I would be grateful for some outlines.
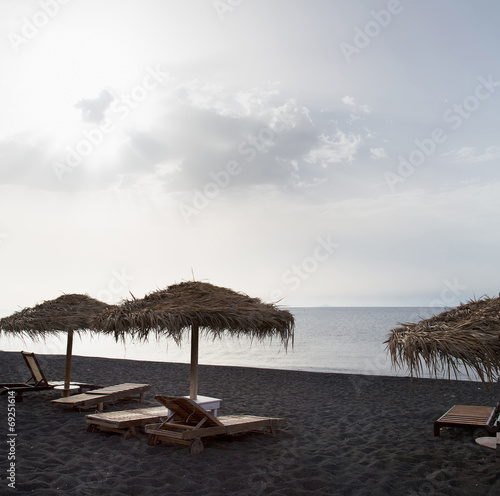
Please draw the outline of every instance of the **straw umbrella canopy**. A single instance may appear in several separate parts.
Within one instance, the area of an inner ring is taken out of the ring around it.
[[[45,301],[33,307],[26,308],[0,320],[0,335],[17,335],[34,339],[43,339],[62,332],[67,334],[67,345],[64,388],[67,392],[70,384],[73,337],[74,332],[80,333],[85,332],[96,332],[91,327],[91,319],[103,311],[112,307],[110,305],[95,299],[85,294],[65,294],[57,298]]]
[[[179,344],[185,332],[191,331],[191,360],[190,393],[191,399],[197,399],[198,369],[198,344],[200,330],[218,337],[228,334],[232,336],[249,336],[258,340],[269,338],[278,338],[286,349],[293,341],[294,319],[292,314],[273,305],[264,303],[260,300],[232,290],[197,281],[193,281],[172,285],[165,289],[150,293],[143,298],[124,301],[121,305],[102,312],[95,320],[93,325],[100,330],[114,335],[116,339],[124,339],[128,336],[142,340],[146,340],[152,336],[157,338],[164,336],[172,338]]]
[[[408,366],[412,377],[421,375],[425,365],[435,377],[443,372],[458,379],[460,368],[463,367],[468,377],[474,371],[484,384],[495,381],[500,373],[500,298],[483,297],[477,300],[472,300],[455,308],[443,312],[435,316],[416,323],[406,323],[392,330],[389,339],[385,342],[394,366]]]

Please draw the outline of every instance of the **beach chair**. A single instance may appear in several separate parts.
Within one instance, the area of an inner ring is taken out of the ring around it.
[[[59,406],[65,407],[82,409],[97,408],[97,410],[102,411],[105,403],[114,403],[119,400],[132,400],[136,399],[142,403],[144,393],[152,388],[147,384],[124,383],[121,384],[88,391],[84,393],[52,400],[53,403]]]
[[[3,388],[0,395],[6,394],[10,391],[15,392],[15,398],[17,402],[22,402],[23,398],[23,393],[50,390],[55,388],[64,386],[64,381],[48,381],[46,378],[34,353],[26,352],[22,351],[21,353],[26,364],[31,374],[30,378],[24,383],[8,383],[0,384],[0,387]],[[72,382],[72,385],[75,385],[82,389],[86,387],[91,388],[98,387],[94,384],[80,383]]]
[[[169,410],[163,406],[144,408],[101,413],[88,415],[86,417],[86,421],[89,425],[87,431],[90,432],[114,432],[122,434],[125,439],[136,435],[136,429],[155,422],[160,422],[169,417]]]
[[[230,435],[257,430],[268,430],[274,436],[277,426],[285,423],[287,419],[241,415],[236,415],[215,417],[194,401],[185,397],[156,395],[155,399],[170,411],[171,415],[163,422],[146,425],[145,430],[149,435],[148,445],[154,445],[163,441],[182,444],[190,446],[191,453],[196,454],[203,450],[203,444],[200,438],[224,434]]]
[[[122,433],[125,439],[136,435],[136,427],[140,428],[148,424],[162,421],[168,418],[171,414],[170,410],[163,406],[156,407],[91,414],[86,416],[86,421],[89,425],[88,432],[97,432],[99,431],[110,432]],[[215,398],[203,396],[198,396],[196,402],[215,417],[217,417],[217,412],[222,400]]]
[[[495,407],[460,405],[455,405],[434,422],[434,436],[439,436],[442,427],[458,427],[474,429],[476,434],[495,434],[499,429],[500,402]]]

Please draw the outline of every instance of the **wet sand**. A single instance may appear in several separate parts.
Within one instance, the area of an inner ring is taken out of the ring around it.
[[[88,433],[85,415],[93,411],[65,411],[50,403],[60,395],[54,391],[26,394],[22,403],[16,403],[15,490],[8,486],[7,396],[0,396],[0,428],[1,450],[0,494],[73,495],[269,495],[280,496],[303,495],[500,495],[500,452],[477,446],[470,431],[447,430],[439,437],[433,437],[433,422],[454,404],[495,405],[499,399],[498,388],[490,392],[477,382],[420,380],[413,383],[407,378],[317,373],[200,365],[199,394],[223,399],[218,415],[239,414],[285,417],[288,421],[274,436],[258,433],[204,439],[205,450],[196,456],[185,446],[165,444],[150,447],[144,432],[128,440],[117,434]],[[144,403],[129,402],[108,406],[105,411],[119,410],[160,405],[154,399],[154,394],[184,395],[189,393],[189,365],[107,359],[74,356],[71,379],[108,385],[130,382],[151,384],[152,390],[146,394]],[[26,380],[29,374],[20,353],[0,352],[0,382]],[[64,356],[37,355],[48,380],[61,380],[64,369]]]

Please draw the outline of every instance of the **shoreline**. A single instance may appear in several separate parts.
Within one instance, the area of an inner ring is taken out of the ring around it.
[[[378,373],[373,368],[366,371],[359,369],[354,369],[350,370],[344,369],[329,369],[324,367],[312,368],[309,366],[285,366],[272,368],[268,366],[254,366],[246,364],[242,365],[236,364],[222,364],[206,363],[204,364],[200,362],[200,366],[229,367],[234,367],[254,369],[269,370],[295,371],[311,373],[326,374],[361,375],[366,376],[406,378],[412,380],[409,372],[404,370],[391,368],[392,373],[388,373],[387,369]],[[118,360],[130,362],[167,363],[173,363],[181,365],[189,365],[189,361],[168,360],[168,356],[162,361],[156,359],[149,359],[133,357],[121,357],[111,356],[107,357],[101,356],[93,356],[86,354],[80,354],[74,352],[73,357]],[[436,378],[426,374],[418,378],[413,378],[413,380],[428,379],[434,380],[455,381],[455,378],[439,377]],[[65,350],[57,353],[37,353],[37,355],[60,357],[65,357]],[[465,375],[457,380],[460,381],[481,383],[480,378],[469,378]],[[0,349],[0,353],[20,353],[21,348],[18,350],[4,350]],[[34,347],[30,344],[30,349]],[[190,352],[186,350],[186,355]]]
[[[296,313],[296,324],[294,344],[285,349],[278,340],[273,339],[262,342],[242,336],[237,338],[225,334],[219,339],[201,331],[199,348],[200,363],[227,366],[259,367],[331,373],[360,373],[368,375],[406,376],[410,374],[406,368],[394,369],[384,343],[391,328],[401,321],[411,321],[417,314],[414,308],[407,308],[405,312],[397,308],[388,309],[340,308],[306,308]],[[124,342],[115,340],[113,336],[100,333],[81,332],[74,335],[73,354],[83,356],[97,356],[129,360],[190,363],[190,334],[185,332],[180,346],[173,340],[166,337],[144,341],[127,338]],[[17,335],[3,335],[0,339],[0,350],[17,351],[29,348],[44,354],[66,354],[66,336],[62,332],[41,342],[26,340]]]
[[[127,441],[115,434],[109,436],[86,432],[85,412],[59,410],[49,402],[60,395],[54,391],[25,394],[23,402],[16,404],[16,493],[41,495],[98,494],[105,491],[112,495],[214,495],[218,494],[287,496],[312,494],[317,495],[483,495],[500,493],[497,452],[478,446],[469,431],[450,430],[435,438],[432,422],[455,404],[495,405],[499,397],[497,383],[490,391],[474,381],[455,381],[372,375],[314,372],[211,365],[199,365],[199,395],[223,398],[219,415],[242,414],[283,417],[288,420],[275,437],[264,434],[239,435],[234,438],[207,438],[202,454],[192,456],[185,446],[148,446],[145,433]],[[91,381],[104,386],[126,382],[150,383],[152,388],[142,405],[134,402],[111,405],[106,411],[158,406],[153,394],[186,395],[189,390],[189,364],[111,359],[73,356],[72,380]],[[23,381],[29,374],[19,352],[0,352],[0,382]],[[64,370],[64,355],[36,355],[48,380],[61,380]],[[7,460],[2,460],[0,484],[7,486]],[[7,417],[8,398],[0,396],[0,408]],[[7,422],[1,422],[0,434],[5,449]]]

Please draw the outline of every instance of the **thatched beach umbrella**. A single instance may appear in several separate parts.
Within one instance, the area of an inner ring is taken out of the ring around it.
[[[64,385],[65,395],[68,391],[70,384],[73,337],[74,332],[80,333],[85,332],[93,332],[90,323],[94,317],[112,306],[83,294],[65,294],[55,299],[45,301],[33,307],[26,308],[0,320],[0,335],[16,335],[36,339],[44,338],[62,332],[67,334],[67,346]]]
[[[249,336],[258,340],[266,338],[278,338],[286,348],[293,339],[294,319],[290,312],[278,308],[272,304],[265,304],[261,300],[224,288],[201,282],[194,281],[180,283],[152,293],[139,300],[128,300],[116,307],[105,311],[98,316],[93,325],[104,332],[111,333],[118,339],[124,340],[127,336],[141,340],[146,340],[152,336],[157,338],[161,336],[172,337],[178,344],[186,331],[191,331],[191,360],[190,393],[191,399],[197,399],[198,369],[198,343],[200,330],[220,338],[225,332],[232,336]]]
[[[500,373],[500,298],[491,298],[485,297],[478,300],[473,300],[452,309],[416,323],[399,324],[402,326],[392,330],[389,339],[385,342],[394,366],[408,366],[412,376],[417,376],[421,374],[425,365],[434,376],[444,372],[450,377],[454,374],[457,379],[462,365],[468,377],[473,370],[484,383],[496,380]]]

